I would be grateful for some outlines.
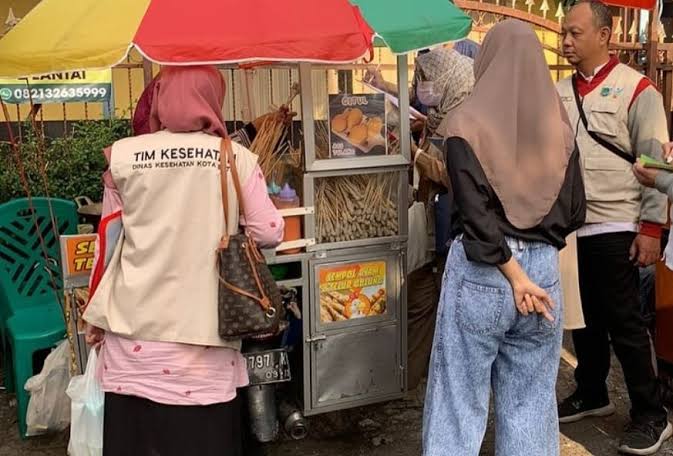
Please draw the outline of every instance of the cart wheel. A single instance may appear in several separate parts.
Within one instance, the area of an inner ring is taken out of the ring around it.
[[[308,418],[301,416],[300,420],[297,420],[292,423],[286,423],[285,434],[287,437],[293,440],[302,440],[307,438],[309,434],[309,425]],[[287,419],[292,420],[292,416]]]

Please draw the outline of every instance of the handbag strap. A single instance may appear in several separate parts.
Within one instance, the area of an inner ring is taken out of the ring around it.
[[[588,121],[585,113],[583,109],[583,101],[580,97],[577,85],[577,77],[575,74],[572,78],[572,82],[573,92],[578,111],[583,125],[589,136],[597,143],[604,148],[626,161],[633,165],[636,161],[636,158],[632,155],[625,152],[613,144],[610,143],[599,136],[588,128]]]
[[[245,207],[241,196],[242,194],[241,185],[231,144],[231,139],[228,137],[222,139],[220,151],[220,179],[224,220],[224,232],[220,242],[219,249],[228,249],[229,237],[227,226],[228,210],[228,192],[227,169],[226,164],[228,161],[237,197],[239,208],[239,215],[245,223]],[[266,294],[261,279],[257,270],[254,266],[255,262],[259,262],[263,263],[263,259],[260,255],[256,247],[252,238],[248,238],[250,246],[244,249],[248,264],[251,266],[252,274],[261,297],[254,296],[254,294],[235,286],[224,279],[220,273],[219,278],[222,283],[233,292],[247,297],[259,303],[262,309],[266,312],[268,317],[271,318],[275,315],[276,309],[272,307],[272,302]]]
[[[239,215],[245,222],[245,207],[242,198],[242,190],[231,143],[231,138],[222,138],[220,150],[220,182],[221,186],[222,202],[224,221],[224,232],[220,243],[220,247],[226,247],[229,238],[228,229],[228,214],[229,210],[228,203],[228,191],[227,168],[226,164],[229,163],[229,167],[233,181],[238,203]]]

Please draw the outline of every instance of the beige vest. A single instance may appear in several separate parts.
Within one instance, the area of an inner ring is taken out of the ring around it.
[[[579,285],[579,277],[577,251],[577,238],[576,233],[572,233],[566,239],[566,248],[560,251],[559,260],[559,267],[562,291],[563,293],[563,324],[565,330],[572,330],[586,328],[582,307]]]
[[[216,263],[216,249],[222,234],[223,220],[219,171],[220,139],[203,133],[157,133],[124,139],[115,143],[112,148],[110,170],[123,202],[122,218],[124,230],[102,279],[84,315],[85,320],[98,327],[129,338],[235,348],[240,348],[240,343],[223,342],[219,337],[217,312],[218,274]],[[238,144],[232,143],[237,169],[242,183],[246,182],[257,164],[257,156]],[[229,180],[229,203],[228,226],[231,235],[238,229],[238,207],[231,177]]]
[[[598,144],[589,136],[580,119],[573,92],[571,77],[558,82],[557,89],[570,117],[571,125],[577,126],[576,133],[584,175],[587,204],[587,223],[618,222],[638,222],[640,217],[640,208],[642,188],[634,176],[629,163]],[[643,76],[626,65],[618,64],[601,84],[585,97],[583,106],[588,122],[588,128],[627,153],[634,153],[628,126],[628,112],[633,95]]]

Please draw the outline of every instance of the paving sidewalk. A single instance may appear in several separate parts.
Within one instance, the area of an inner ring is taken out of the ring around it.
[[[314,417],[310,419],[311,432],[309,438],[298,442],[287,441],[265,446],[260,453],[265,456],[420,456],[420,444],[423,397],[421,387],[400,401]],[[617,414],[604,419],[593,419],[561,427],[561,456],[613,456],[617,454],[616,449],[619,434],[627,420],[628,412],[627,394],[618,369],[614,369],[609,381],[610,394],[617,407]],[[4,393],[0,393],[0,456],[62,456],[66,454],[67,438],[66,433],[22,441],[18,437],[15,421],[15,410],[10,407],[10,398]],[[557,390],[559,397],[564,397],[573,390],[572,367],[562,360]],[[493,423],[490,421],[481,455],[493,455]],[[660,450],[659,456],[673,456],[673,443],[669,442]]]

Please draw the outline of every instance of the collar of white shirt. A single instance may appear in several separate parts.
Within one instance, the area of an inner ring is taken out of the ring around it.
[[[594,69],[593,73],[589,76],[582,74],[584,73],[579,72],[579,73],[586,81],[590,83],[594,78],[609,62],[609,59],[608,62],[603,63],[605,64],[600,65]]]

